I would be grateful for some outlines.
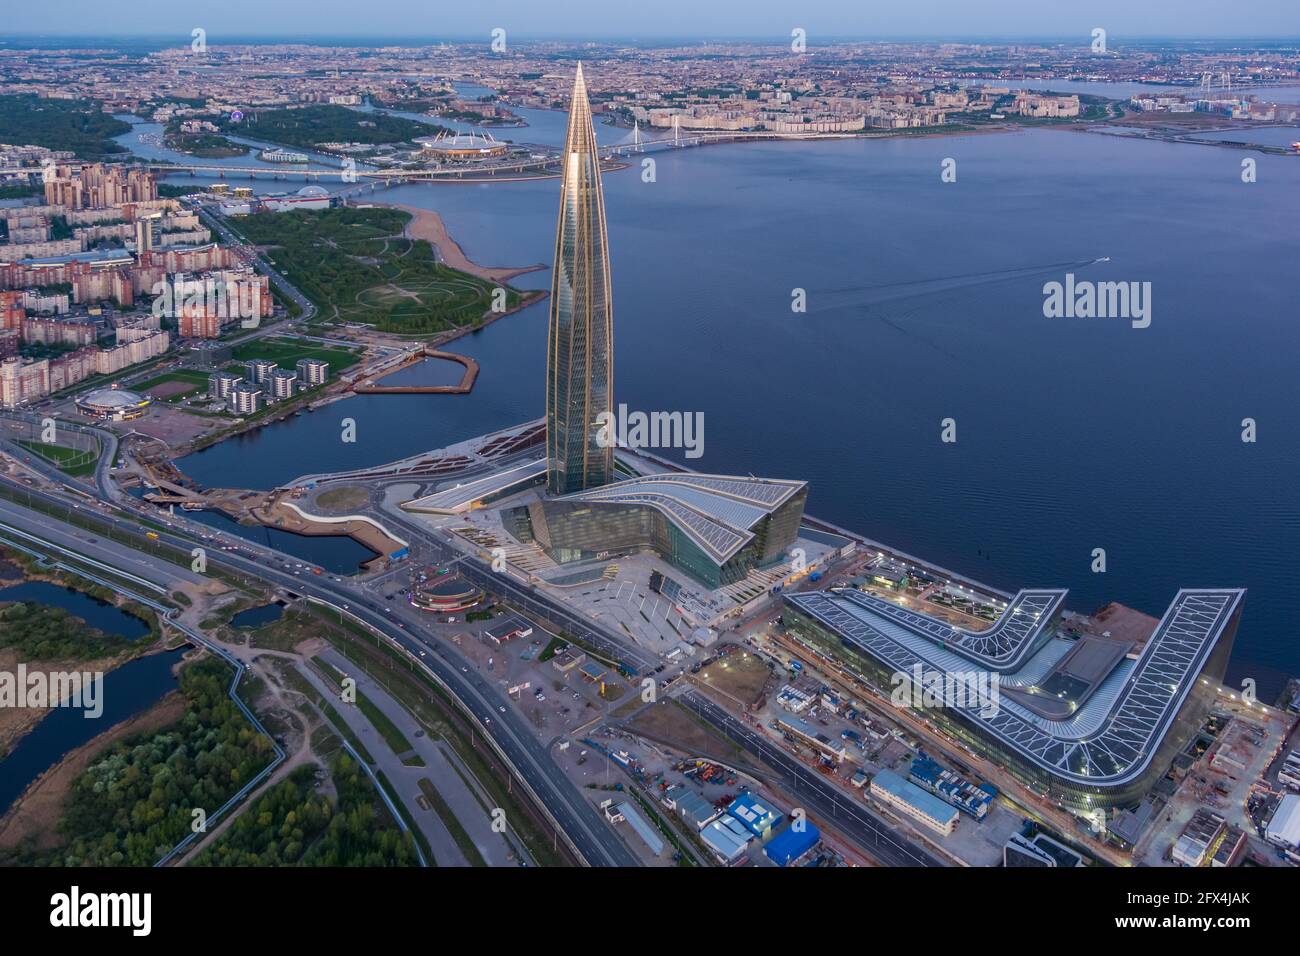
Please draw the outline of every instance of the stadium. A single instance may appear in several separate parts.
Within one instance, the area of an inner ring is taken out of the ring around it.
[[[139,418],[145,414],[152,400],[135,392],[124,389],[103,388],[92,391],[78,398],[75,403],[78,410],[87,417],[107,421],[124,421]]]
[[[1078,812],[1133,804],[1147,793],[1200,728],[1225,672],[1246,591],[1238,589],[1180,590],[1145,643],[1105,636],[1062,637],[1056,628],[1065,590],[1022,590],[993,625],[984,631],[969,631],[852,587],[786,595],[783,622],[800,640],[851,668],[866,682],[892,698],[900,686],[920,684],[937,696],[922,708],[924,718],[950,736],[1002,765],[1030,789]]]
[[[439,136],[416,139],[426,153],[447,161],[466,161],[500,157],[506,155],[508,148],[507,144],[497,141],[489,135],[469,134],[458,134],[452,135],[440,134]]]

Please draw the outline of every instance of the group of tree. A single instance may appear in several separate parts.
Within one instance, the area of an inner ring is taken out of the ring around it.
[[[130,646],[130,642],[123,636],[108,634],[62,608],[26,601],[0,606],[0,647],[14,649],[21,661],[55,661],[88,660],[114,656]]]
[[[98,102],[83,100],[46,99],[30,94],[0,96],[0,143],[38,145],[55,151],[73,151],[79,158],[88,160],[119,159],[129,150],[112,139],[130,131],[130,124],[105,113]]]
[[[196,808],[209,815],[224,804],[270,761],[271,742],[255,730],[227,694],[232,672],[224,662],[209,658],[188,666],[181,674],[180,689],[186,701],[185,714],[176,722],[156,732],[134,736],[116,744],[95,759],[71,786],[58,827],[68,842],[60,848],[45,852],[26,846],[2,862],[60,866],[151,866],[190,832]]]
[[[390,208],[361,209],[345,207],[312,212],[302,211],[251,217],[239,227],[254,244],[274,246],[273,258],[298,288],[322,310],[336,305],[345,319],[372,324],[380,330],[411,334],[432,333],[475,324],[492,306],[493,284],[438,263],[433,247],[424,239],[413,240],[400,236],[411,214]],[[507,290],[505,305],[513,308],[519,297],[515,290]],[[391,296],[391,286],[414,294]],[[364,295],[370,290],[379,290],[377,295]]]
[[[315,788],[317,766],[302,766],[245,810],[216,841],[193,861],[194,866],[413,866],[418,862],[411,837],[394,825],[388,813],[377,805],[377,792],[358,764],[344,752],[331,763],[331,774],[338,797],[333,801]]]
[[[325,143],[397,144],[439,132],[440,128],[404,118],[376,112],[366,113],[343,106],[322,104],[290,109],[259,110],[236,121],[228,116],[217,123],[222,132],[240,134],[275,143],[309,149]]]

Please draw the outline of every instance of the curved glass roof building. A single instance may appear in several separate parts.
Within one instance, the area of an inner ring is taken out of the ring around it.
[[[740,580],[752,569],[778,563],[796,537],[807,494],[806,482],[687,473],[663,473],[623,479],[601,487],[541,501],[528,509],[527,517],[533,537],[558,562],[565,563],[649,549],[711,589]]]
[[[1134,803],[1145,794],[1198,731],[1221,681],[1236,632],[1245,593],[1243,589],[1187,589],[1180,591],[1143,645],[1102,635],[1069,640],[1056,636],[1057,615],[1066,593],[1058,590],[1021,591],[989,630],[973,633],[859,590],[845,588],[788,594],[783,619],[793,633],[820,652],[850,666],[857,676],[889,696],[899,685],[916,684],[934,689],[935,695],[919,709],[923,718],[1003,766],[1028,787],[1066,806],[1084,810]]]
[[[613,477],[613,446],[597,441],[602,413],[612,413],[612,291],[599,158],[583,71],[579,63],[574,84],[564,155],[560,205],[551,289],[548,340],[546,414],[547,436],[547,492],[558,496],[602,485]]]

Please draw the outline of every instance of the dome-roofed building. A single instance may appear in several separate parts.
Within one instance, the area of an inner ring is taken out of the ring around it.
[[[262,204],[266,210],[276,212],[299,210],[318,210],[330,208],[332,200],[330,192],[320,185],[313,184],[302,187],[296,193],[264,197]]]
[[[507,144],[497,141],[489,134],[458,133],[450,135],[444,134],[432,137],[424,137],[416,140],[426,153],[447,161],[465,161],[499,157],[505,155],[508,149]]]
[[[444,614],[468,610],[480,604],[485,598],[484,592],[449,567],[444,566],[418,573],[411,590],[410,603],[415,607]]]
[[[85,416],[101,420],[122,421],[138,418],[145,414],[152,399],[128,389],[100,388],[85,394],[76,399],[76,407]]]

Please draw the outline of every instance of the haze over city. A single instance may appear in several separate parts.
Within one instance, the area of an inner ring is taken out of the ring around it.
[[[922,0],[909,4],[865,5],[847,0],[814,0],[796,5],[772,0],[714,0],[704,4],[678,0],[622,5],[580,0],[547,5],[524,0],[501,0],[460,4],[399,0],[361,5],[349,0],[282,0],[273,4],[239,0],[193,9],[165,0],[142,0],[131,5],[129,17],[119,8],[83,0],[61,4],[58,22],[52,22],[45,8],[21,3],[6,12],[6,33],[136,36],[189,31],[194,25],[239,36],[424,37],[459,39],[487,36],[496,26],[525,37],[563,38],[578,42],[591,39],[785,37],[798,25],[812,37],[859,38],[1052,37],[1087,36],[1093,27],[1104,26],[1117,38],[1300,37],[1297,10],[1288,0],[1248,0],[1234,5],[1208,0],[1163,0],[1142,4],[1118,0],[1007,0],[986,6],[957,0]]]

